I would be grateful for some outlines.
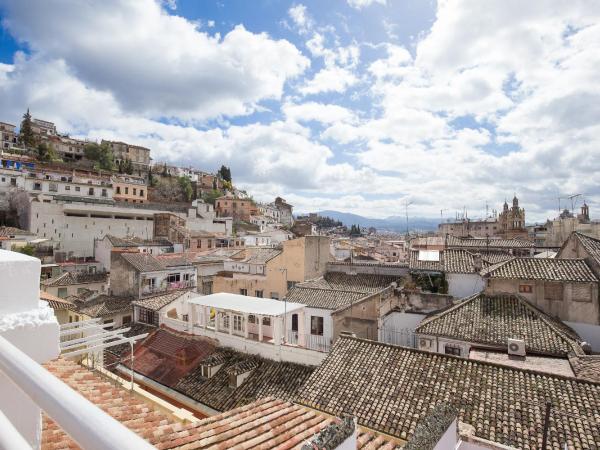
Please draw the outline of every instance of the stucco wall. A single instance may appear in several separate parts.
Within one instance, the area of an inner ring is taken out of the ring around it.
[[[598,285],[595,283],[563,283],[563,295],[561,300],[551,300],[545,299],[544,291],[545,285],[544,281],[498,279],[488,279],[486,290],[487,293],[512,293],[521,295],[526,298],[548,314],[555,316],[564,321],[578,322],[597,325],[600,325],[600,309],[598,303]],[[573,299],[573,289],[574,285],[584,285],[589,287],[589,301],[577,301]],[[519,285],[532,285],[532,293],[527,293],[519,292]]]
[[[448,283],[448,294],[456,298],[462,298],[470,296],[485,289],[485,282],[479,274],[446,273],[446,279]]]

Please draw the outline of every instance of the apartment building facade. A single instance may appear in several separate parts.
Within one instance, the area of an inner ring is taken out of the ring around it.
[[[150,149],[144,147],[117,141],[102,140],[102,144],[107,144],[113,152],[115,163],[118,164],[122,162],[126,162],[128,160],[132,162],[134,170],[147,172],[149,168],[151,159],[150,156]]]
[[[142,178],[129,175],[114,175],[111,179],[114,189],[113,200],[129,203],[141,203],[139,204],[147,203],[147,188],[145,180]]]

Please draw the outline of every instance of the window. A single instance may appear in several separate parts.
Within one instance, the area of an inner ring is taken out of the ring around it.
[[[255,297],[263,298],[263,290],[256,290],[255,293]]]
[[[532,286],[530,285],[519,285],[519,292],[522,293],[532,293]]]
[[[107,191],[106,189],[102,189],[102,194],[100,194],[104,197],[107,197]]]
[[[65,190],[68,191],[70,191],[70,186],[66,185],[68,186],[65,186]]]
[[[142,189],[140,189],[140,193],[139,196],[142,197],[144,196],[144,190]]]
[[[239,332],[243,331],[243,320],[242,316],[238,315],[234,315],[233,318],[233,327],[234,331],[238,331]]]
[[[127,191],[129,191],[128,187],[125,187],[125,193],[127,196],[129,192]]]
[[[248,295],[247,293],[247,289],[240,289],[240,295],[246,296]]]
[[[256,316],[251,314],[251,315],[248,316],[248,323],[251,324],[256,324],[257,322]]]
[[[450,345],[446,344],[445,347],[445,354],[453,355],[457,356],[461,356],[461,348],[458,346],[454,345]]]
[[[42,189],[41,184],[36,182],[37,183],[34,183],[33,189],[36,190],[40,190]]]
[[[289,290],[293,288],[297,282],[293,281],[287,281],[287,289]]]
[[[122,325],[126,325],[130,324],[132,320],[131,315],[126,315],[128,316],[124,316],[122,320]]]
[[[277,300],[279,299],[279,295],[278,292],[271,292],[270,297],[271,299],[275,299]]]
[[[15,178],[11,178],[10,184],[12,185],[10,186],[16,186],[17,182],[17,179]]]
[[[89,188],[88,191],[88,195],[94,195],[94,188]]]
[[[121,194],[121,190],[120,186],[117,186],[116,188],[116,192],[117,194]]]
[[[262,325],[265,326],[270,327],[271,325],[271,321],[270,317],[263,317],[262,321]]]
[[[66,298],[68,294],[67,292],[67,288],[58,288],[58,297],[62,298]]]
[[[58,192],[58,184],[56,183],[49,183],[49,191],[52,192]]]
[[[206,378],[210,378],[210,367],[206,365],[202,365],[201,368],[202,377]]]
[[[570,286],[572,286],[572,300],[579,302],[591,302],[592,300],[591,290],[591,286],[587,284],[579,283],[574,283]]]
[[[311,316],[311,335],[315,335],[322,336],[323,334],[323,317],[319,316]]]
[[[133,188],[133,195],[137,195],[137,189],[135,188]]]
[[[544,299],[551,301],[561,301],[563,298],[563,286],[561,283],[553,282],[545,282],[544,285]]]
[[[158,326],[158,316],[154,311],[143,308],[139,308],[139,322]]]
[[[167,280],[170,283],[175,282],[179,282],[181,279],[180,273],[175,273],[177,274],[172,274],[168,275]]]
[[[76,186],[75,189],[76,192],[80,192],[80,187],[78,186]]]

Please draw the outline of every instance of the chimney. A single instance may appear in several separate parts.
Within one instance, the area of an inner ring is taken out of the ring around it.
[[[473,262],[474,270],[477,272],[481,271],[483,267],[483,262],[482,257],[480,253],[477,253],[473,255]]]

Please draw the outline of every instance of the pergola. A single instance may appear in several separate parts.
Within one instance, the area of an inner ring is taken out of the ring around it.
[[[304,336],[304,313],[305,305],[283,301],[225,293],[217,293],[209,295],[196,297],[189,300],[190,310],[190,316],[195,326],[205,329],[242,337],[261,342],[266,342],[278,344],[285,342],[299,343],[298,336]],[[296,328],[294,331],[292,325],[295,320]]]

